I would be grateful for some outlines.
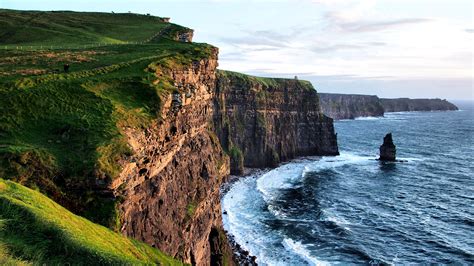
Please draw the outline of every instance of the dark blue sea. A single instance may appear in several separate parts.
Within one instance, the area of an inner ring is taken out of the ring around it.
[[[243,178],[234,183],[223,197],[224,223],[226,229],[242,247],[257,257],[257,263],[264,265],[383,264],[474,264],[474,110],[471,102],[458,103],[461,111],[388,113],[382,118],[369,118],[335,122],[341,156],[336,157],[302,158],[282,165],[278,168]],[[399,159],[407,161],[402,163],[382,163],[376,160],[384,135],[392,131]]]

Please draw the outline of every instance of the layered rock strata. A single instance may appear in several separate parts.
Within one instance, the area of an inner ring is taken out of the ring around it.
[[[324,114],[332,118],[337,120],[344,119],[353,119],[359,117],[376,117],[384,115],[384,109],[380,102],[380,100],[377,96],[371,95],[362,95],[340,94],[320,93],[320,100],[322,108]]]
[[[210,58],[195,62],[180,69],[169,69],[157,74],[171,77],[179,91],[162,97],[161,120],[146,130],[127,129],[128,140],[135,154],[129,163],[124,165],[124,169],[119,178],[112,185],[117,195],[123,199],[120,204],[121,218],[121,232],[128,236],[141,240],[187,263],[199,265],[220,264],[225,258],[230,264],[231,252],[222,229],[219,189],[224,179],[229,173],[229,160],[222,150],[218,139],[210,129],[210,123],[213,111],[213,101],[216,77],[217,48]]]
[[[391,99],[379,98],[374,95],[339,94],[332,93],[319,93],[322,109],[324,114],[336,120],[345,119],[354,119],[358,117],[377,117],[384,116],[385,112],[430,111],[444,111],[459,110],[456,106],[446,100],[436,99],[415,99],[403,98]]]
[[[385,112],[395,112],[418,111],[451,111],[458,110],[457,106],[444,99],[411,99],[407,98],[387,99],[380,99]]]
[[[274,167],[280,162],[289,160],[298,156],[319,155],[338,155],[338,150],[336,136],[333,125],[333,120],[322,113],[317,92],[309,82],[292,79],[279,79],[259,78],[227,71],[218,71],[217,80],[214,120],[217,134],[224,149],[228,151],[231,156],[231,173],[236,174],[242,173],[242,166],[251,167]]]

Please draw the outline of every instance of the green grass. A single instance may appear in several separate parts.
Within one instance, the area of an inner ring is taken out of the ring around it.
[[[39,190],[74,212],[85,216],[95,222],[117,229],[119,226],[115,209],[116,202],[101,198],[95,191],[96,179],[106,184],[117,177],[121,170],[120,161],[131,155],[123,130],[128,127],[140,130],[147,127],[151,122],[160,118],[161,98],[176,90],[166,73],[165,69],[176,69],[210,56],[212,47],[206,44],[176,42],[165,36],[143,45],[125,44],[88,48],[83,48],[84,42],[95,41],[98,35],[124,42],[147,38],[164,27],[168,27],[164,34],[173,34],[186,28],[172,24],[160,22],[156,17],[127,14],[88,13],[72,12],[33,12],[0,10],[0,23],[9,27],[0,27],[0,35],[9,37],[0,39],[6,43],[45,45],[53,42],[70,45],[72,49],[39,49],[32,51],[0,48],[0,176]],[[62,66],[66,63],[70,65],[70,73],[63,73]],[[33,17],[29,24],[23,21]],[[15,34],[5,35],[10,30]],[[45,34],[53,30],[54,34]]]
[[[314,90],[313,86],[309,81],[281,78],[258,77],[241,73],[225,70],[219,70],[218,73],[221,77],[225,77],[239,80],[239,84],[244,84],[255,83],[259,84],[263,86],[263,88],[276,87],[288,82],[292,82],[296,81],[299,85],[306,89],[310,90]]]
[[[42,194],[14,182],[0,179],[0,263],[5,264],[10,263],[14,265],[29,262],[51,265],[59,264],[108,265],[133,265],[146,264],[181,265],[181,263],[153,248],[143,243],[127,238],[104,227],[93,223],[79,216],[73,214]]]
[[[102,43],[103,44],[122,44],[132,42],[144,42],[148,41],[158,33],[164,32],[165,37],[172,37],[168,32],[174,33],[182,30],[186,28],[174,24],[162,22],[159,17],[135,14],[123,13],[118,14],[85,12],[57,11],[48,12],[46,11],[19,11],[0,9],[0,45],[21,46],[53,46],[77,48],[79,46]]]

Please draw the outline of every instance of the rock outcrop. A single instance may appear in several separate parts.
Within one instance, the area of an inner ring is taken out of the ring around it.
[[[318,155],[338,155],[338,150],[336,136],[333,125],[333,120],[322,113],[317,92],[309,82],[292,79],[280,79],[260,78],[227,71],[219,71],[217,81],[214,119],[215,129],[223,147],[231,156],[231,173],[238,174],[242,172],[242,166],[253,167],[270,167],[275,166],[279,163],[299,156]]]
[[[382,106],[378,97],[374,95],[366,95],[344,94],[319,93],[322,110],[324,114],[332,118],[337,120],[344,119],[353,119],[357,117],[376,117],[384,115],[384,110]]]
[[[174,40],[182,42],[192,42],[194,34],[194,31],[191,29],[187,29],[187,30],[179,32],[177,32],[174,38]]]
[[[210,123],[213,112],[213,100],[216,80],[217,48],[211,57],[180,68],[157,70],[157,75],[165,75],[171,77],[178,89],[175,93],[171,93],[162,98],[161,119],[145,131],[128,129],[126,133],[135,155],[124,165],[124,169],[120,176],[112,185],[118,197],[123,199],[120,204],[121,218],[121,232],[130,237],[141,240],[187,263],[207,266],[213,259],[213,263],[224,263],[215,261],[233,257],[222,229],[219,188],[229,172],[229,159],[222,150],[218,139],[210,129]]]
[[[393,142],[392,135],[393,134],[389,133],[384,137],[383,143],[380,147],[380,155],[379,160],[382,161],[396,161],[396,147]]]
[[[394,112],[417,111],[449,111],[458,110],[458,108],[453,104],[444,99],[412,99],[406,98],[388,99],[382,98],[380,100],[385,112]]]

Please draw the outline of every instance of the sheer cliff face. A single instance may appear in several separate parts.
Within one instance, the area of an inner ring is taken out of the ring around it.
[[[134,151],[134,156],[130,162],[124,165],[124,170],[116,181],[112,185],[118,197],[124,198],[120,205],[122,226],[121,231],[126,235],[143,241],[187,263],[195,263],[199,265],[208,265],[211,260],[219,260],[231,254],[222,232],[219,190],[222,181],[229,173],[229,159],[223,152],[216,136],[208,129],[213,111],[212,99],[214,95],[217,60],[217,49],[211,58],[195,62],[180,69],[172,69],[164,70],[164,74],[171,77],[179,92],[171,93],[163,97],[161,115],[162,119],[146,130],[127,130],[128,140]]]
[[[321,113],[317,93],[309,83],[292,80],[257,79],[238,74],[217,74],[217,48],[210,57],[181,67],[157,67],[156,74],[162,80],[168,80],[176,89],[162,97],[161,119],[145,130],[126,129],[128,140],[134,152],[132,159],[123,164],[124,170],[111,186],[117,197],[123,199],[119,206],[121,217],[121,231],[126,235],[143,241],[187,263],[202,265],[221,265],[225,262],[231,264],[232,253],[223,232],[219,193],[219,188],[232,167],[234,173],[241,171],[243,165],[258,167],[274,166],[279,162],[303,155],[336,155],[338,151],[332,120]]]
[[[330,93],[319,93],[323,113],[328,116],[336,120],[343,119],[353,119],[357,117],[372,117],[383,116],[385,112],[418,111],[437,111],[458,110],[458,108],[453,104],[445,100],[437,99],[411,99],[407,98],[389,99],[381,99],[376,96],[366,95],[336,94]]]
[[[328,116],[332,118],[337,120],[344,119],[353,119],[357,117],[380,116],[384,116],[384,109],[377,96],[365,95],[336,94],[320,93],[320,100],[322,108],[323,113]]]
[[[401,98],[396,99],[381,99],[381,103],[383,106],[386,112],[392,112],[415,111],[440,111],[459,110],[455,105],[451,103],[446,100],[436,99],[417,99]]]
[[[229,153],[231,157],[232,173],[239,174],[242,170],[242,165],[250,167],[269,167],[298,156],[315,155],[338,155],[337,141],[333,126],[333,120],[322,114],[317,93],[309,82],[294,80],[257,78],[227,71],[219,71],[218,73],[215,103],[215,114],[214,118],[216,130],[222,145]]]

